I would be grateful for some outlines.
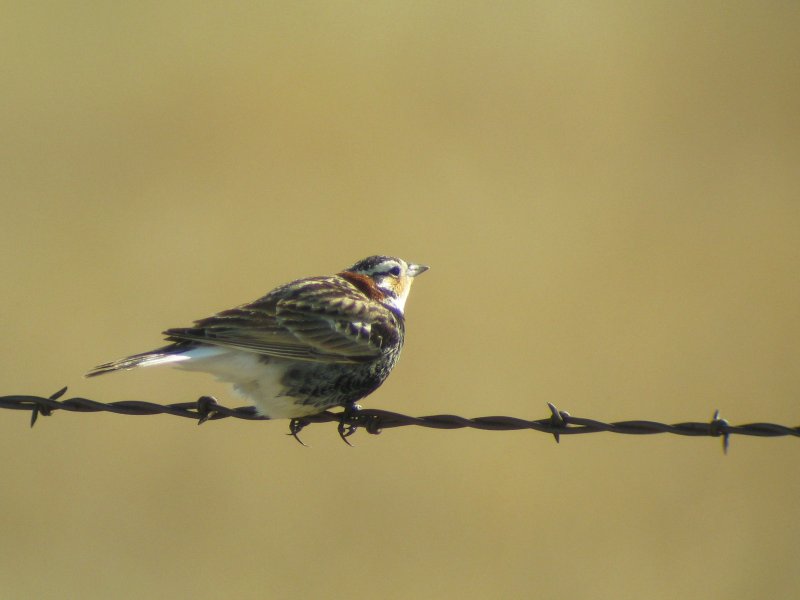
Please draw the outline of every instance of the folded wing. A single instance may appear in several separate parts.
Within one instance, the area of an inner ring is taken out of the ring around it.
[[[356,363],[372,360],[400,344],[399,332],[403,325],[392,311],[371,301],[351,284],[339,278],[314,278],[278,288],[266,296],[256,301],[196,322],[194,327],[166,330],[165,334],[173,343],[190,341],[233,348],[279,358],[320,362]]]

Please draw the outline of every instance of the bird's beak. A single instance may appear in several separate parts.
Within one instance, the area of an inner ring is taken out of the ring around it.
[[[415,277],[427,271],[430,267],[425,265],[417,264],[411,264],[408,265],[407,273],[409,277]]]

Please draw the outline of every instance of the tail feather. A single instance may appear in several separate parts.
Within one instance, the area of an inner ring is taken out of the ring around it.
[[[84,376],[87,377],[92,377],[120,370],[127,370],[139,367],[150,366],[187,360],[190,357],[184,354],[189,348],[185,345],[173,344],[158,349],[134,355],[121,359],[101,364],[95,367]]]

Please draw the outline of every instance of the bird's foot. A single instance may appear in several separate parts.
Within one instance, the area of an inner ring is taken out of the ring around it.
[[[353,446],[352,445],[347,438],[354,434],[357,430],[359,426],[359,411],[361,410],[361,406],[354,404],[346,404],[344,409],[340,414],[339,422],[337,430],[341,438],[348,446]]]
[[[303,418],[294,418],[290,420],[289,426],[290,432],[286,435],[291,435],[294,439],[304,447],[309,447],[299,438],[299,434],[309,423],[309,421]]]

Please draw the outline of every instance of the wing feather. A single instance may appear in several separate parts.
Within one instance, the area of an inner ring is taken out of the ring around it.
[[[170,341],[191,341],[233,348],[280,358],[321,362],[356,363],[372,360],[400,343],[403,321],[392,311],[380,304],[371,300],[359,289],[340,277],[321,277],[297,281],[277,289],[257,301],[198,321],[190,328],[169,329],[165,333]]]

